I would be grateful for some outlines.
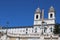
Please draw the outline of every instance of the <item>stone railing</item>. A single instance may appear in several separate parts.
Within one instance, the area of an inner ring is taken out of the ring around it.
[[[45,40],[49,39],[47,40],[58,40],[59,39],[58,35],[50,35],[46,36],[45,34],[44,38]]]
[[[40,37],[40,35],[38,34],[17,34],[11,33],[7,33],[8,36],[15,37]]]

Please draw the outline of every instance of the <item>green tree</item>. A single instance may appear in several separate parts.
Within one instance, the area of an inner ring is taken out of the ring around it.
[[[60,28],[59,27],[60,25],[59,24],[55,24],[55,25],[53,33],[55,34],[59,34],[60,32],[59,33]]]

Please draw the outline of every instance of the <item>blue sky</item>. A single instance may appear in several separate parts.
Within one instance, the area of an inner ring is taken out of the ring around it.
[[[6,26],[6,22],[9,21],[9,26],[12,26],[10,27],[15,26],[26,26],[33,25],[34,19],[34,13],[36,9],[38,6],[38,0],[0,0],[0,26]],[[56,23],[60,23],[60,0],[39,0],[39,5],[40,9],[43,9],[44,7],[45,13],[44,12],[45,16],[44,14],[45,18],[47,18],[49,8],[51,7],[49,6],[53,6],[55,8],[56,14]]]

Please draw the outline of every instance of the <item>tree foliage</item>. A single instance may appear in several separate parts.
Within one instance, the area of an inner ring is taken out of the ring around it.
[[[60,34],[60,24],[55,24],[54,30],[53,33],[56,34]]]

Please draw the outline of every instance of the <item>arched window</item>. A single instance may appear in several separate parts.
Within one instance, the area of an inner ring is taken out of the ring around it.
[[[52,26],[50,29],[52,33]]]
[[[27,35],[27,32],[26,33]]]
[[[37,33],[37,28],[35,28],[35,33]]]
[[[45,33],[47,28],[45,27],[44,27],[44,31]]]
[[[26,28],[26,31],[28,31],[28,28]]]
[[[26,33],[27,35],[28,28],[26,28]]]
[[[38,15],[36,15],[36,19],[38,19]]]
[[[50,14],[50,18],[54,17],[53,16],[53,14]]]

